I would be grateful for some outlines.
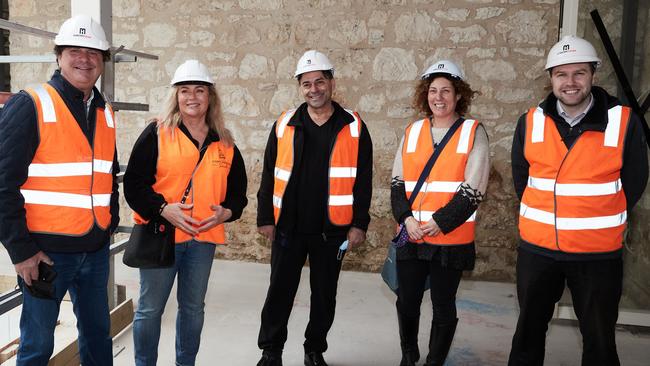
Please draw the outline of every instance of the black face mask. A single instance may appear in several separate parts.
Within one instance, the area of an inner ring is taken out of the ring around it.
[[[32,296],[39,298],[46,299],[55,299],[55,288],[53,282],[57,275],[52,266],[44,262],[39,262],[39,272],[37,280],[32,280],[32,285],[30,286],[24,285],[28,290]]]

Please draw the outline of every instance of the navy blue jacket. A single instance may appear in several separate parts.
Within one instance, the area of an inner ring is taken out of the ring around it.
[[[39,250],[55,252],[66,252],[71,253],[96,251],[109,243],[110,236],[119,223],[118,186],[115,176],[119,173],[119,165],[116,151],[113,162],[113,189],[111,199],[111,209],[112,221],[108,230],[103,230],[96,225],[84,236],[71,236],[29,233],[26,223],[24,201],[20,188],[28,178],[28,169],[40,142],[36,109],[33,99],[25,91],[21,91],[7,102],[0,115],[0,241],[6,248],[14,264],[19,263],[35,255]],[[92,146],[96,117],[96,108],[104,108],[105,102],[100,92],[95,88],[91,107],[87,117],[82,92],[67,82],[57,69],[49,82],[61,96]]]

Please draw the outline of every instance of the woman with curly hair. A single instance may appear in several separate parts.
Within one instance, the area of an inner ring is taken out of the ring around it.
[[[413,366],[420,358],[417,339],[421,304],[428,276],[430,280],[433,316],[429,344],[429,351],[425,365],[443,365],[451,345],[458,321],[455,300],[463,270],[473,270],[475,259],[474,234],[476,210],[485,193],[489,176],[488,139],[485,129],[477,120],[464,118],[476,93],[467,83],[460,68],[451,61],[441,60],[430,66],[417,83],[413,105],[423,118],[408,125],[395,157],[391,186],[391,204],[394,217],[407,233],[408,240],[396,249],[398,288],[397,308],[402,356],[400,366]],[[413,200],[409,200],[425,166],[434,152],[441,148],[437,159]]]

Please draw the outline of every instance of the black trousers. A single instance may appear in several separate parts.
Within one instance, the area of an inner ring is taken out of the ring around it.
[[[590,261],[559,261],[520,248],[518,254],[517,269],[517,290],[520,313],[509,359],[509,365],[543,365],[545,350],[545,340],[549,322],[552,317],[555,304],[560,300],[566,283],[571,293],[574,309],[579,322],[579,326],[583,339],[582,364],[592,366],[603,365],[620,365],[616,349],[615,336],[615,327],[618,315],[618,306],[622,289],[622,258]]]
[[[339,248],[345,237],[325,238],[320,234],[316,235],[301,235],[297,234],[290,238],[279,233],[272,245],[270,283],[261,316],[261,325],[258,341],[259,348],[270,353],[281,353],[287,338],[287,324],[291,313],[300,279],[301,271],[307,257],[309,257],[310,269],[310,284],[311,290],[309,322],[306,329],[304,347],[306,352],[325,352],[328,348],[326,339],[327,334],[333,323],[335,312],[337,286],[342,260],[337,258]]]
[[[425,288],[426,276],[430,276],[431,289],[430,293],[433,311],[433,323],[446,324],[456,321],[457,313],[455,301],[457,291],[462,274],[461,270],[442,267],[437,256],[430,261],[418,259],[397,260],[396,266],[399,287],[396,305],[398,314],[410,318],[420,316],[420,309]]]

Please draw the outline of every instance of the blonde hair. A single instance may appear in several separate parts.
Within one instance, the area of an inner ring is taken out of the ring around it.
[[[234,145],[234,139],[230,130],[226,127],[221,106],[221,101],[214,85],[199,84],[205,86],[209,89],[208,108],[206,115],[206,123],[210,129],[216,132],[223,143],[228,146]],[[179,86],[173,86],[170,96],[165,106],[162,118],[158,118],[158,128],[163,127],[168,129],[173,132],[174,129],[179,126],[182,120],[178,104],[178,94]]]

